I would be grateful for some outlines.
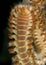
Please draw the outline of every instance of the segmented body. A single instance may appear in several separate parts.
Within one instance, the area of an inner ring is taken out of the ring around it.
[[[34,18],[33,12],[31,8],[32,7],[25,5],[27,6],[22,5],[24,6],[20,5],[22,6],[17,6],[12,10],[10,18],[10,22],[9,26],[10,24],[10,29],[9,30],[11,34],[9,34],[9,38],[11,39],[15,39],[13,41],[9,42],[9,46],[15,46],[15,48],[14,49],[10,49],[8,50],[12,53],[14,53],[16,50],[17,54],[15,57],[16,57],[20,60],[15,64],[17,65],[18,64],[19,65],[21,62],[21,65],[31,65],[31,61],[29,60],[32,60],[32,56],[29,56],[28,50],[29,48],[29,44],[30,46],[30,50],[32,48],[32,44],[31,40],[32,40],[33,26],[34,25],[33,20],[33,16]],[[13,58],[13,63],[17,61],[15,59],[13,56],[12,60]]]
[[[33,5],[34,9],[33,7],[35,16],[35,21],[34,34],[34,44],[36,48],[37,53],[41,56],[38,57],[40,57],[43,65],[46,63],[46,40],[45,41],[46,37],[46,31],[45,27],[46,29],[45,19],[43,18],[45,18],[43,14],[42,9],[43,9],[45,4],[45,0],[44,1],[42,0],[35,0],[34,3],[34,7]],[[45,61],[45,62],[43,61],[44,59]],[[43,54],[42,55],[42,53],[43,53]],[[37,56],[38,56],[38,55],[37,54]],[[43,57],[43,58],[42,59],[42,57]]]
[[[44,2],[40,0],[39,1],[35,0],[37,1],[33,1],[31,3],[33,2],[35,4],[33,5],[32,3],[32,6],[26,5],[18,5],[13,8],[15,9],[12,9],[10,16],[9,30],[10,32],[9,37],[11,41],[10,40],[9,45],[11,48],[9,50],[10,53],[18,52],[17,53],[16,55],[12,57],[12,61],[13,65],[16,65],[14,64],[19,65],[42,65],[40,64],[44,65],[46,62],[46,30],[44,30],[45,26],[44,28],[45,23],[44,25],[44,20],[42,12],[42,9]],[[35,49],[37,50],[34,50]]]

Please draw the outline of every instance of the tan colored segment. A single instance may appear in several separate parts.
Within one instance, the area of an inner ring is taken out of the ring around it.
[[[23,42],[18,42],[18,43],[19,48],[20,46],[24,46],[25,45],[25,41],[21,41]]]
[[[25,59],[21,61],[25,64],[30,60],[28,58],[25,58]]]
[[[19,21],[23,21],[27,23],[27,21],[30,21],[28,19],[30,18],[23,18],[19,17],[18,20]]]
[[[18,26],[18,29],[24,30],[23,29],[25,30],[27,27],[25,26]]]
[[[27,48],[23,47],[18,49],[19,53],[25,52],[27,50],[25,49]]]
[[[21,25],[26,25],[28,21],[27,22],[23,21],[19,21],[18,19],[18,24]]]
[[[16,39],[21,40],[25,40],[25,36],[18,36],[18,38]]]
[[[27,56],[27,54],[25,53],[21,54],[20,55],[21,58],[26,58]]]
[[[26,30],[24,31],[20,30],[22,31],[18,31],[18,34],[21,35],[25,35],[26,34]]]

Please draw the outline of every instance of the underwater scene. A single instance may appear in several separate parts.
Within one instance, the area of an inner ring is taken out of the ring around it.
[[[1,43],[0,48],[0,52],[1,50],[0,55],[0,65],[4,64],[7,65],[5,64],[14,65],[46,65],[46,0],[13,0],[9,1],[6,1],[1,4],[3,5],[4,3],[4,6],[1,6],[2,10],[1,8],[1,12],[0,15],[1,13],[0,18],[1,16],[0,22],[1,20],[0,28],[1,32],[0,33],[0,38],[1,42],[0,45]]]

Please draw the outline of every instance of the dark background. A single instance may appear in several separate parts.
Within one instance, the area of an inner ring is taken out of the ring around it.
[[[8,42],[7,34],[7,30],[5,29],[9,26],[7,25],[8,23],[9,15],[11,10],[15,4],[19,4],[19,3],[23,1],[21,0],[5,0],[7,1],[3,0],[0,0],[0,65],[3,65],[1,64],[6,65],[8,64],[11,65],[11,59],[12,55],[10,55],[7,48],[8,44],[7,40]]]
[[[8,48],[8,44],[7,40],[8,42],[8,38],[7,35],[8,37],[7,32],[9,32],[5,29],[9,26],[8,25],[9,20],[8,22],[10,12],[13,7],[15,4],[19,4],[19,3],[23,1],[21,0],[5,0],[7,1],[3,0],[0,0],[0,65],[7,65],[7,64],[11,65],[11,59],[12,55],[10,54],[9,54],[8,50],[7,46]],[[45,8],[46,10],[46,7]]]

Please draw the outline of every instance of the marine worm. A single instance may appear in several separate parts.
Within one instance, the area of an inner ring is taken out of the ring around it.
[[[34,17],[33,12],[31,8],[32,7],[25,5],[27,6],[23,5],[17,5],[19,6],[15,6],[13,10],[11,11],[10,20],[9,26],[9,30],[10,34],[9,32],[9,38],[12,40],[9,42],[9,46],[16,46],[14,48],[10,48],[9,51],[10,53],[14,53],[16,50],[17,54],[18,55],[16,55],[11,59],[13,59],[13,63],[15,63],[12,65],[16,64],[17,65],[31,65],[31,64],[32,59],[31,58],[33,57],[30,58],[29,55],[30,54],[27,54],[29,46],[30,43],[30,47],[31,49],[32,45],[31,43],[33,42],[29,42],[33,39],[32,38],[33,26],[34,22],[33,24],[33,19]],[[31,59],[31,60],[30,62],[30,59]],[[17,60],[18,59],[20,60]]]
[[[46,24],[45,26],[45,20],[43,16],[42,10],[44,6],[45,2],[45,0],[44,1],[42,0],[30,0],[32,1],[29,0],[25,1],[27,0],[23,0],[22,4],[16,5],[11,11],[9,21],[9,34],[8,35],[10,40],[9,43],[9,50],[8,48],[9,52],[9,53],[13,54],[11,53],[16,53],[12,58],[12,65],[44,65],[46,62],[46,32],[45,28]]]

